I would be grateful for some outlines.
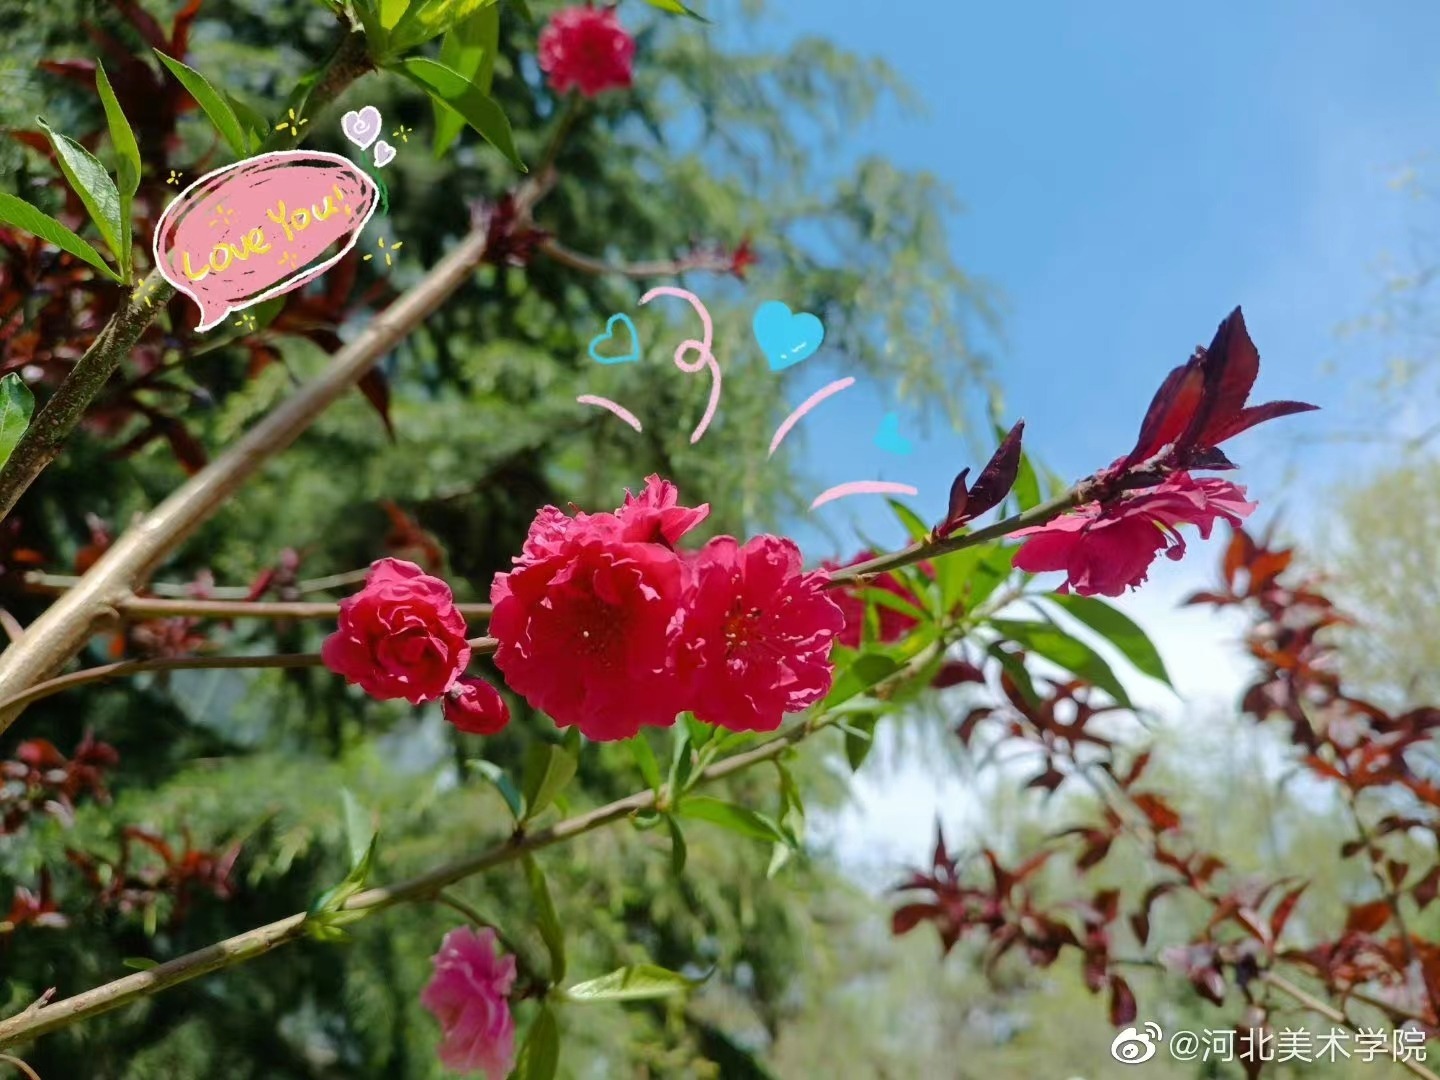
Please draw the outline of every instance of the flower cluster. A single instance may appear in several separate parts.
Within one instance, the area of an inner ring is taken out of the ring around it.
[[[803,572],[800,552],[792,541],[767,534],[743,543],[724,535],[694,552],[679,552],[674,545],[708,516],[709,506],[681,507],[675,485],[651,475],[639,497],[629,493],[615,513],[567,515],[553,506],[540,510],[513,570],[495,576],[491,633],[498,642],[495,660],[510,687],[562,726],[576,725],[589,739],[610,740],[631,737],[644,726],[669,726],[682,711],[731,730],[774,730],[785,714],[810,706],[827,694],[833,675],[828,654],[845,621],[839,608],[826,594],[824,572]]]
[[[456,609],[449,585],[412,563],[390,557],[374,562],[362,590],[341,602],[337,631],[326,639],[320,652],[325,665],[378,700],[402,698],[416,705],[444,697],[445,718],[462,730],[479,734],[495,734],[509,722],[508,708],[496,689],[482,680],[462,677],[472,657],[463,615]]]
[[[631,86],[635,41],[621,25],[614,10],[609,8],[574,7],[557,12],[541,33],[538,44],[538,64],[549,78],[550,86],[559,94],[575,88],[585,97],[592,98],[608,90]]]
[[[862,645],[867,608],[865,588],[886,592],[909,605],[918,607],[922,604],[897,574],[886,572],[876,576],[864,587],[851,584],[834,590],[834,597],[842,612],[844,625],[838,639],[842,645],[857,649]],[[915,616],[897,608],[876,604],[877,622],[875,639],[883,645],[898,641],[920,622]],[[863,564],[880,554],[872,549],[866,549],[845,563],[825,561],[821,569],[832,571]],[[928,577],[933,576],[933,565],[927,561],[917,565],[920,572]]]

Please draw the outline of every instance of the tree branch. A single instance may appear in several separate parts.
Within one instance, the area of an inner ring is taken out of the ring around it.
[[[675,276],[691,271],[730,272],[733,258],[725,253],[697,252],[679,259],[617,264],[576,252],[549,238],[537,244],[538,250],[566,266],[593,275],[613,274],[640,279]]]
[[[292,654],[221,655],[181,657],[164,657],[122,661],[86,668],[43,681],[25,691],[6,699],[0,699],[0,712],[12,709],[22,709],[39,700],[90,683],[152,671],[262,668],[296,668],[324,666],[320,653],[296,653]],[[482,637],[469,640],[473,655],[487,655],[494,652],[497,643],[492,638]]]

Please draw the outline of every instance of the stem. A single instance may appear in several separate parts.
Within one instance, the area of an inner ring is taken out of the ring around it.
[[[86,410],[159,312],[175,294],[175,289],[155,270],[124,298],[116,312],[35,417],[0,472],[0,520],[4,520],[27,489],[56,456]],[[362,35],[348,34],[327,64],[310,98],[319,107],[327,103],[369,68]],[[272,149],[273,131],[263,149]]]
[[[129,597],[174,548],[224,504],[268,459],[292,443],[321,413],[469,279],[485,254],[486,234],[473,230],[413,287],[373,319],[358,336],[334,355],[326,369],[264,418],[121,537],[106,551],[79,583],[32,623],[21,640],[0,654],[0,692],[16,692],[50,676],[84,645],[100,615]],[[528,180],[516,195],[523,214],[546,188]],[[14,722],[18,709],[0,709],[0,734]]]
[[[263,601],[131,597],[112,605],[122,617],[129,619],[184,617],[227,620],[238,618],[284,619],[335,619],[340,612],[339,602]],[[454,604],[455,608],[467,619],[486,620],[491,615],[491,604]]]
[[[79,584],[83,578],[79,576],[30,571],[24,576],[24,587],[27,592],[51,595],[59,595]],[[370,572],[369,567],[298,582],[294,589],[301,594],[329,591],[341,587],[362,583]],[[147,591],[161,597],[180,599],[194,597],[194,583],[152,582],[147,587]],[[249,599],[251,592],[249,585],[211,587],[209,597],[213,599]]]
[[[1358,1030],[1357,1026],[1346,1014],[1329,1003],[1309,993],[1283,977],[1267,970],[1259,975],[1260,980],[1296,1001],[1308,1010],[1318,1014],[1352,1031]],[[1416,1076],[1429,1080],[1440,1080],[1439,1076],[1418,1061],[1396,1058],[1395,1061]]]
[[[0,1061],[7,1063],[12,1065],[22,1072],[30,1080],[42,1080],[32,1067],[22,1060],[11,1055],[5,1054],[0,1054]]]
[[[324,662],[320,653],[297,653],[268,655],[230,655],[158,658],[122,661],[86,668],[40,682],[26,691],[0,700],[0,711],[22,709],[39,700],[81,686],[114,678],[154,671],[261,668],[295,668],[323,666]],[[485,655],[493,652],[496,644],[494,639],[482,637],[469,640],[473,655]]]
[[[971,532],[915,543],[898,551],[828,573],[828,587],[837,587],[854,580],[919,562],[1006,536],[1021,529],[1043,524],[1088,500],[1083,486],[1078,486],[1064,494],[1011,517]]]
[[[620,264],[609,263],[601,259],[576,252],[553,240],[544,240],[537,246],[539,250],[563,265],[593,275],[613,274],[635,278],[670,277],[691,271],[729,272],[731,264],[730,256],[698,254],[678,259]]]
[[[248,931],[37,1010],[30,1010],[0,1023],[0,1048],[34,1038],[75,1022],[118,1008],[138,999],[252,959],[304,935],[307,916],[301,912]],[[375,913],[404,902],[437,898],[441,891],[458,881],[563,842],[654,807],[656,794],[648,789],[536,831],[510,837],[480,853],[435,868],[408,880],[359,892],[344,905],[345,909]],[[712,765],[701,773],[698,783],[710,783],[776,757],[828,725],[825,716],[798,723],[766,743]]]

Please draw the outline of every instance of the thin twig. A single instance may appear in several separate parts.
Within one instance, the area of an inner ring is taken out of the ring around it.
[[[158,658],[120,661],[86,668],[44,681],[21,693],[0,701],[0,712],[9,709],[22,709],[38,700],[91,683],[148,672],[178,670],[296,668],[324,666],[320,653],[295,653],[291,654],[226,655]],[[469,640],[473,655],[486,655],[494,651],[495,640],[486,636]]]
[[[729,254],[700,252],[677,259],[617,264],[576,252],[551,239],[547,239],[538,244],[538,250],[566,266],[596,276],[611,274],[640,279],[659,277],[671,277],[688,272],[699,271],[726,273],[732,269],[732,258]]]
[[[1266,970],[1259,975],[1260,980],[1296,1001],[1308,1010],[1322,1016],[1352,1031],[1358,1030],[1357,1026],[1344,1012],[1327,1002],[1309,993],[1282,976]],[[1395,1061],[1413,1074],[1426,1080],[1440,1080],[1439,1076],[1418,1061],[1396,1057]]]
[[[30,571],[23,577],[24,587],[27,592],[47,595],[59,595],[77,586],[83,580],[79,576]],[[293,588],[300,594],[323,592],[363,583],[370,572],[369,567],[297,582]],[[178,599],[193,598],[195,594],[195,583],[151,582],[146,586],[146,592],[155,596]],[[211,586],[207,591],[207,599],[245,600],[250,598],[252,590],[248,585],[232,586]]]
[[[0,1053],[0,1061],[8,1063],[14,1066],[22,1072],[31,1080],[41,1080],[37,1072],[23,1060],[8,1054]]]
[[[338,602],[260,601],[203,599],[179,599],[148,597],[132,597],[116,602],[113,606],[122,617],[130,619],[185,617],[228,620],[242,618],[273,619],[335,619],[340,609]],[[491,616],[491,604],[456,604],[455,608],[468,620],[485,621]]]

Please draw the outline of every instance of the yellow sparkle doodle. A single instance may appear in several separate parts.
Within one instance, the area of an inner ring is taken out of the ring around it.
[[[276,126],[276,131],[289,131],[296,138],[300,138],[300,128],[309,122],[306,118],[298,118],[293,108],[288,110],[288,118],[279,122]]]
[[[166,183],[178,186],[180,181],[183,177],[185,173],[172,169],[169,173]]]
[[[383,255],[386,267],[392,266],[392,254],[399,251],[403,246],[403,242],[398,242],[387,249],[386,239],[382,237],[377,242],[379,254]],[[367,254],[363,257],[363,261],[370,261],[376,256],[373,254]]]
[[[402,124],[397,130],[392,133],[392,137],[399,138],[403,143],[408,143],[408,135],[415,130]]]

